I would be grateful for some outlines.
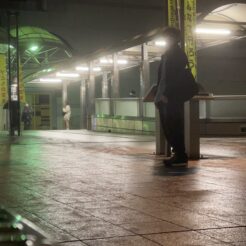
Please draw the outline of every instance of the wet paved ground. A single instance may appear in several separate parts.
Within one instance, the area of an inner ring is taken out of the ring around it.
[[[56,241],[62,246],[72,246],[91,245],[95,246],[114,245],[126,246],[133,245],[146,246],[165,245],[169,246],[180,245],[246,245],[246,138],[216,139],[202,139],[202,153],[205,159],[189,162],[189,169],[165,169],[161,163],[161,158],[153,156],[154,146],[153,137],[119,135],[81,131],[26,131],[22,137],[10,140],[2,133],[0,137],[0,203],[21,214],[51,234]]]

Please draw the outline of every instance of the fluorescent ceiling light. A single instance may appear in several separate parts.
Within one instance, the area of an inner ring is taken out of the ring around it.
[[[46,83],[51,82],[58,83],[62,82],[62,80],[58,78],[40,78],[39,81],[42,82],[48,82]]]
[[[111,63],[112,65],[113,61],[112,59],[101,58],[100,61],[100,63],[106,64]]]
[[[89,67],[81,66],[79,66],[75,68],[77,69],[75,70],[80,71],[89,71]],[[99,67],[95,67],[91,70],[96,71],[100,71],[103,70]]]
[[[34,52],[38,50],[39,47],[36,45],[34,45],[29,48],[30,51],[34,51]]]
[[[196,33],[199,34],[210,34],[214,35],[212,34],[217,35],[230,35],[231,33],[231,31],[227,29],[217,29],[201,28],[196,28]]]
[[[102,70],[101,67],[95,67],[94,66],[93,71],[101,71]]]
[[[122,59],[120,59],[116,62],[119,64],[127,64],[128,62],[129,61]]]
[[[83,66],[77,66],[76,69],[78,71],[89,71],[89,67]]]
[[[56,75],[57,77],[72,78],[78,78],[80,75],[77,73],[65,73],[57,72]]]
[[[166,46],[166,42],[163,40],[156,40],[155,43],[156,46]]]
[[[112,64],[113,63],[113,59],[111,59],[101,58],[100,61],[100,63],[107,64]],[[124,59],[120,59],[116,61],[118,62],[117,63],[122,65],[123,64],[127,64],[128,62],[128,61]]]
[[[47,68],[49,69],[43,69],[42,72],[50,72],[54,69],[51,68]]]

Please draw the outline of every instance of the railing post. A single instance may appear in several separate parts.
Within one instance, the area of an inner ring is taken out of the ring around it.
[[[140,87],[139,106],[139,116],[142,117],[143,117],[144,112],[143,102],[143,98],[145,95],[147,90],[149,89],[150,85],[149,66],[148,50],[147,43],[146,45],[145,43],[141,45],[141,54],[140,73]]]
[[[87,102],[88,100],[87,115],[87,129],[90,130],[92,129],[92,125],[91,124],[92,118],[95,113],[95,74],[94,76],[93,71],[92,62],[90,62],[89,68],[89,72],[88,89],[88,95]]]
[[[86,115],[87,117],[87,109],[86,100],[87,102],[86,97],[87,93],[86,92],[86,80],[84,77],[81,81],[80,92],[80,113],[81,111],[80,118],[80,125],[81,129],[86,129],[87,124],[86,123],[87,119]]]

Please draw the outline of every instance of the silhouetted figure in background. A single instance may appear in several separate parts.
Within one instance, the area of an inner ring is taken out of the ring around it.
[[[69,130],[70,129],[69,120],[70,122],[71,112],[71,108],[69,104],[67,103],[69,102],[66,102],[66,106],[64,107],[63,108],[64,118],[65,126],[66,130]]]
[[[24,124],[24,130],[29,130],[31,129],[32,115],[32,110],[29,105],[30,104],[26,103],[23,109],[21,119]]]
[[[161,56],[161,61],[158,72],[158,85],[157,92],[155,98],[155,106],[159,109],[161,124],[163,128],[165,136],[168,142],[172,148],[174,154],[169,160],[164,160],[164,164],[171,167],[174,166],[187,166],[188,160],[187,155],[185,151],[184,134],[184,102],[178,98],[175,92],[177,93],[177,89],[175,89],[175,85],[182,83],[182,75],[185,68],[188,62],[187,57],[183,50],[179,47],[179,43],[181,39],[181,35],[180,31],[174,28],[169,27],[164,30],[164,34],[167,45],[167,49],[165,53]]]
[[[136,91],[133,89],[129,92],[129,96],[132,97],[136,97]]]

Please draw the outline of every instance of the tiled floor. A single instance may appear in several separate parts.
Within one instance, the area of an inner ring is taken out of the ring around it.
[[[154,156],[154,137],[138,136],[131,136],[83,131],[25,131],[21,137],[9,139],[4,132],[0,134],[0,203],[23,215],[49,233],[59,246],[74,246],[91,245],[95,246],[114,245],[126,246],[135,245],[144,246],[165,245],[169,246],[182,245],[246,245],[246,138],[239,138],[217,139],[213,138],[201,140],[201,151],[203,159],[196,161],[190,161],[188,169],[166,169],[161,162],[162,157]]]

